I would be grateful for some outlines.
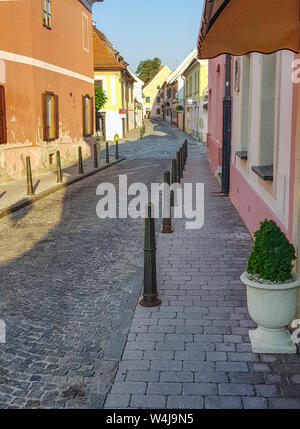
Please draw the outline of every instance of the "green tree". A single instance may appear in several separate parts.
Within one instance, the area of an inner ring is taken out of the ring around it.
[[[140,62],[136,71],[137,76],[143,81],[146,83],[150,81],[157,73],[161,64],[161,60],[158,58],[156,56],[153,60],[149,59]]]
[[[106,103],[108,99],[105,93],[101,88],[97,87],[95,87],[95,108],[96,112],[102,109]]]

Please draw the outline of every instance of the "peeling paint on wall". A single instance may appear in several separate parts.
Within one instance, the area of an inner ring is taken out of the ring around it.
[[[11,20],[1,20],[0,31],[1,35],[9,34],[9,37],[1,37],[2,44],[1,49],[10,53],[15,53],[16,47],[20,55],[30,56],[46,63],[50,62],[58,66],[53,70],[12,60],[8,61],[0,60],[0,84],[4,84],[5,94],[7,134],[8,142],[0,145],[0,183],[17,180],[26,174],[26,156],[30,156],[33,175],[47,172],[55,169],[55,152],[60,149],[63,168],[78,163],[78,145],[82,146],[83,159],[89,158],[92,154],[93,142],[82,137],[82,95],[89,94],[92,98],[94,94],[93,75],[93,55],[92,50],[89,55],[81,49],[82,45],[81,22],[80,18],[83,10],[88,14],[90,30],[90,47],[92,43],[92,16],[80,2],[70,2],[66,0],[56,2],[56,13],[60,16],[68,16],[69,26],[57,26],[55,32],[51,32],[51,39],[49,33],[42,25],[28,27],[23,33],[21,38],[13,29],[13,22],[24,22],[24,15],[40,22],[40,8],[32,8],[33,1],[24,2],[23,7],[7,6],[12,8]],[[47,90],[58,96],[59,104],[59,139],[52,141],[43,141],[42,95]],[[72,74],[61,74],[60,68],[71,71]],[[49,49],[45,49],[49,42]],[[90,79],[82,79],[82,76]]]

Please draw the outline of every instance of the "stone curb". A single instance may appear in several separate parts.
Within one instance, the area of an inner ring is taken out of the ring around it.
[[[74,177],[66,182],[52,187],[42,192],[38,195],[31,197],[27,198],[22,201],[12,205],[7,208],[0,210],[0,219],[12,213],[36,202],[44,198],[49,195],[67,187],[75,183],[95,174],[110,167],[115,165],[127,159],[122,157],[121,159],[114,161],[109,164],[93,170],[89,172],[79,176]]]

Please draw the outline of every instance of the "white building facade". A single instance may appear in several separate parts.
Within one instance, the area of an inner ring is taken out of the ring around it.
[[[165,111],[164,119],[169,123],[175,125],[179,128],[183,130],[184,126],[185,95],[185,78],[183,74],[192,61],[196,60],[197,54],[196,48],[180,63],[180,64],[170,75],[166,80],[164,95],[164,99],[163,101],[165,106],[164,113]]]
[[[144,115],[144,101],[143,90],[144,82],[140,79],[130,70],[129,71],[130,73],[135,80],[133,90],[133,94],[135,105],[135,126],[139,127],[142,126]]]

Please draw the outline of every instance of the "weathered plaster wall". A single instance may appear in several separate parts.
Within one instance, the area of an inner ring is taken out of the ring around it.
[[[82,136],[82,96],[86,94],[93,96],[93,86],[80,80],[25,65],[7,62],[7,77],[5,86],[7,132],[7,143],[0,146],[0,182],[16,179],[25,173],[25,159],[27,155],[31,156],[32,169],[36,172],[46,172],[49,168],[49,156],[57,150],[61,150],[62,165],[69,165],[77,161],[78,144],[82,146],[84,158],[88,157],[91,153],[90,144]],[[42,93],[46,91],[52,91],[59,96],[59,139],[49,142],[43,141],[42,118]]]
[[[92,14],[78,1],[61,0],[57,2],[52,2],[51,16],[52,20],[52,29],[43,27],[41,3],[34,0],[22,1],[1,3],[0,26],[1,49],[0,54],[0,83],[5,89],[7,132],[7,144],[0,144],[0,182],[13,180],[25,174],[25,157],[30,154],[33,172],[49,172],[49,155],[60,149],[63,167],[77,162],[78,145],[82,146],[84,158],[91,154],[91,141],[82,137],[82,96],[88,94],[92,97],[94,93],[93,76]],[[42,138],[42,94],[46,91],[53,91],[59,98],[59,139],[46,143]],[[83,16],[89,20],[87,32],[83,31],[82,22]]]

